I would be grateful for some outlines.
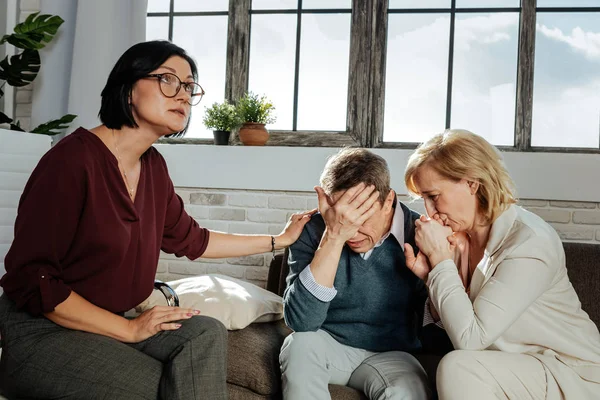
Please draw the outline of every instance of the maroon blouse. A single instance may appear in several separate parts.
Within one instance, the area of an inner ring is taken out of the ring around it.
[[[152,291],[160,250],[193,259],[202,255],[208,245],[209,231],[200,227],[184,210],[183,201],[175,192],[164,159],[153,146],[141,156],[141,171],[135,202],[131,201],[114,156],[97,136],[85,129],[80,128],[61,141],[44,155],[33,172],[20,199],[15,227],[15,238],[5,260],[6,273],[0,281],[7,296],[33,315],[52,311],[74,291],[92,303],[112,312],[125,312],[146,299]]]

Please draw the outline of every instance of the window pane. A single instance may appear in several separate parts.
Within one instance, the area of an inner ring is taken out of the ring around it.
[[[206,93],[200,104],[194,107],[190,127],[185,137],[198,137],[213,138],[212,131],[205,128],[202,122],[205,107],[217,101],[221,103],[224,99],[225,85],[227,26],[227,16],[197,16],[195,17],[174,17],[174,23],[173,42],[187,51],[197,63],[198,71],[198,83],[202,86]]]
[[[600,13],[538,13],[537,18],[533,103],[532,146],[589,147],[599,148],[600,120],[600,44]]]
[[[268,126],[268,129],[291,130],[293,122],[294,83],[295,69],[296,33],[297,15],[252,15],[251,28],[250,58],[249,73],[249,90],[259,94],[264,94],[275,104],[277,121],[273,124]]]
[[[351,9],[351,0],[303,0],[302,5],[302,9]]]
[[[157,40],[161,39],[168,40],[169,17],[146,17],[146,41]]]
[[[298,0],[252,0],[252,9],[256,10],[269,9],[298,9]]]
[[[520,7],[520,0],[456,0],[456,8],[485,8],[508,7]]]
[[[195,0],[174,0],[174,12],[193,12],[216,11],[228,11],[229,5],[229,0],[201,0],[203,1]]]
[[[389,9],[404,8],[451,8],[451,0],[432,0],[425,2],[421,0],[389,0]],[[520,0],[456,0],[456,8],[480,8],[503,7],[520,7]]]
[[[451,0],[428,0],[426,3],[422,0],[389,0],[389,9],[414,8],[451,8]]]
[[[305,14],[302,18],[301,44],[299,77],[298,130],[323,130],[346,131],[347,99],[349,59],[350,29],[351,14]]]
[[[515,111],[519,17],[518,13],[493,13],[491,14],[470,14],[457,16],[455,28],[454,59],[451,116],[451,128],[467,129],[482,136],[495,145],[514,146]]]
[[[393,14],[389,16],[388,42],[387,46],[385,116],[383,140],[397,142],[421,142],[444,129],[445,125],[449,38],[449,16],[436,14],[416,15]]]
[[[170,4],[170,0],[148,0],[147,11],[148,13],[159,12],[169,12]]]
[[[589,7],[600,7],[600,0],[537,0],[537,7],[580,7],[584,6]]]

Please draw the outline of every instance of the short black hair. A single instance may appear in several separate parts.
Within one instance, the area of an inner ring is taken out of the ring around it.
[[[166,40],[159,40],[139,43],[132,46],[119,58],[112,70],[105,86],[101,93],[102,100],[99,115],[101,122],[111,129],[120,129],[124,126],[135,128],[139,127],[134,119],[130,102],[130,98],[133,86],[136,82],[158,68],[171,57],[176,56],[184,58],[190,65],[194,80],[197,80],[197,68],[193,59],[180,47]],[[188,123],[182,131],[167,136],[172,137],[183,136],[189,127],[190,119],[188,119]]]

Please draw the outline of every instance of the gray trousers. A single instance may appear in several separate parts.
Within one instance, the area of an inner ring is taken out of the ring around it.
[[[0,330],[2,341],[2,355],[0,361],[0,391],[7,397],[46,399],[125,399],[129,400],[148,399],[205,399],[216,400],[227,399],[226,370],[227,331],[221,322],[209,317],[197,316],[180,322],[183,326],[175,331],[164,331],[140,343],[126,344],[105,336],[63,328],[44,317],[34,317],[26,312],[18,311],[12,301],[3,294],[0,298]]]
[[[426,373],[418,361],[409,353],[398,351],[378,353],[343,345],[337,341],[326,332],[321,330],[315,332],[295,332],[286,338],[281,350],[280,359],[284,400],[315,400],[330,399],[328,384],[345,385],[364,392],[372,400],[402,399],[425,400],[430,398],[431,394]]]

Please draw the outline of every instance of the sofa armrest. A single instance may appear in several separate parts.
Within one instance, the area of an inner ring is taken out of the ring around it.
[[[271,292],[275,294],[281,295],[280,292],[280,278],[283,259],[284,255],[282,254],[277,254],[271,261],[270,263],[267,281],[266,289]]]
[[[167,306],[179,307],[179,299],[177,293],[167,284],[159,280],[155,280],[154,284],[154,288],[162,293],[165,297],[167,301]]]
[[[289,267],[287,262],[289,254],[289,248],[285,248],[284,253],[277,254],[273,259],[270,264],[266,289],[282,297],[286,287],[286,279],[289,272]]]

